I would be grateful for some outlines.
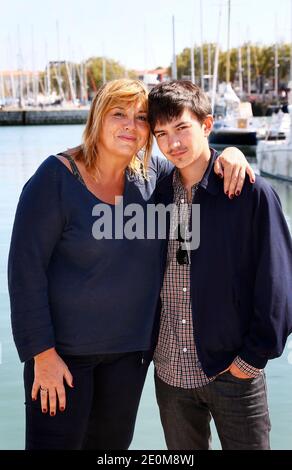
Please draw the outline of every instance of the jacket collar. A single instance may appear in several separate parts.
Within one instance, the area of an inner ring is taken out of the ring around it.
[[[221,181],[214,171],[214,165],[215,161],[218,157],[218,155],[217,151],[210,147],[211,155],[208,166],[201,181],[199,184],[200,188],[201,187],[211,194],[214,195],[218,194],[219,188],[220,190],[220,185]]]

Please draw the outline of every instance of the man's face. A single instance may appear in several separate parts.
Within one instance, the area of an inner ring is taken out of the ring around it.
[[[212,129],[213,121],[212,116],[208,116],[202,125],[198,120],[189,110],[185,109],[179,118],[176,118],[164,124],[162,124],[158,121],[155,127],[154,132],[159,147],[161,151],[169,161],[170,160],[177,168],[181,169],[185,168],[198,160],[206,149],[208,149],[208,137]]]

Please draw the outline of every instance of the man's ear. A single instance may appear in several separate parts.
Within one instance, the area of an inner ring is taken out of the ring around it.
[[[213,128],[213,124],[214,120],[212,115],[208,115],[205,119],[203,124],[204,134],[205,132],[205,137],[208,137],[210,134]]]

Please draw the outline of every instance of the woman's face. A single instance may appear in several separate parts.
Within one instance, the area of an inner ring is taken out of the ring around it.
[[[132,158],[140,150],[144,147],[148,139],[150,130],[148,125],[146,108],[144,104],[137,102],[138,103],[120,104],[110,110],[105,114],[98,144],[99,153],[105,153],[118,156],[122,156],[128,159]]]

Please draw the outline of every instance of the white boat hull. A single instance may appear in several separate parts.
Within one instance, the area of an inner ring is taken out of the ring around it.
[[[258,165],[260,172],[263,176],[267,176],[278,179],[287,181],[292,182],[292,143],[286,140],[287,141],[270,141],[272,142],[267,141],[259,142],[257,148],[257,157]]]

